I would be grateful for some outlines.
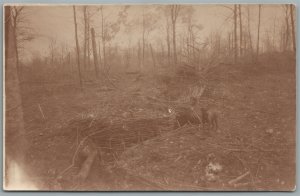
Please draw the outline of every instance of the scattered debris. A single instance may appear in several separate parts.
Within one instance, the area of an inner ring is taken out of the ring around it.
[[[239,176],[234,179],[231,180],[227,183],[230,185],[234,185],[238,183],[239,181],[243,180],[246,176],[250,175],[250,171],[247,171],[247,172]]]

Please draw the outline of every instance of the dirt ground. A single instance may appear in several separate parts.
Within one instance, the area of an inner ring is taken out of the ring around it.
[[[25,125],[29,147],[27,158],[30,166],[33,170],[32,180],[41,190],[184,190],[188,191],[201,190],[291,190],[295,189],[296,101],[296,85],[295,62],[278,59],[266,63],[252,64],[221,64],[213,68],[203,76],[195,79],[188,76],[181,79],[155,73],[148,73],[140,75],[124,73],[111,75],[111,80],[117,88],[103,81],[85,83],[82,92],[74,81],[69,84],[57,82],[27,82],[21,84]],[[175,119],[168,111],[168,106],[176,108],[180,104],[184,105],[189,95],[189,89],[206,84],[206,88],[199,102],[206,107],[215,107],[220,111],[219,120],[219,132],[206,130],[197,126],[187,125],[178,129],[174,128]],[[92,131],[106,130],[90,138],[98,148],[98,158],[94,163],[86,180],[80,183],[72,178],[79,169],[74,167],[64,174],[60,180],[56,179],[66,167],[71,165],[73,156],[81,139]]]

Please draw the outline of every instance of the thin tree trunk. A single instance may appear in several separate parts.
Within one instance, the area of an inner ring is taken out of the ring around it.
[[[247,8],[247,13],[248,17],[247,15],[248,21],[247,20],[248,26],[248,34],[250,45],[250,52],[253,59],[253,47],[251,34],[250,23],[250,10],[248,6]]]
[[[288,5],[284,5],[286,6],[286,14],[285,18],[286,24],[286,34],[285,45],[285,49],[286,51],[289,47],[289,39],[290,35],[289,28],[289,19],[288,12],[289,8]]]
[[[20,187],[16,187],[17,183],[21,183],[19,185],[23,183],[20,178],[28,168],[26,162],[25,157],[27,149],[27,144],[26,137],[24,137],[25,131],[24,129],[23,118],[22,101],[20,93],[19,79],[17,71],[17,61],[15,51],[15,41],[11,17],[11,6],[5,6],[5,50],[5,91],[5,127],[4,142],[5,146],[4,151],[5,155],[4,160],[5,167],[4,174],[4,188],[12,190]]]
[[[196,49],[195,45],[195,42],[196,38],[195,40],[194,36],[192,32],[192,45],[193,49],[192,47],[193,55],[193,61],[196,62],[196,54],[195,47]],[[221,44],[220,41],[220,37],[218,40],[218,55],[220,52],[220,48]]]
[[[164,47],[163,42],[160,42],[161,51],[160,60],[162,62],[163,62],[164,56],[165,55],[164,52]]]
[[[237,5],[234,5],[234,62],[236,65],[237,61]]]
[[[95,38],[95,33],[94,28],[91,28],[92,42],[93,51],[94,63],[95,68],[96,78],[98,78],[98,63],[97,54],[97,50]]]
[[[64,52],[63,46],[61,46],[61,52],[60,65],[64,65],[63,64]],[[63,66],[59,66],[61,67]]]
[[[168,55],[167,53],[168,57],[167,55],[168,59],[168,66],[170,66],[171,51],[170,40],[170,36],[169,27],[170,29],[169,24],[167,19],[167,51]]]
[[[247,48],[248,48],[247,43],[248,40],[246,39],[248,39],[246,35],[244,36],[243,37],[243,55],[245,55],[245,52]]]
[[[259,46],[260,32],[260,25],[261,11],[261,5],[259,5],[259,9],[258,24],[257,39],[257,43],[256,56],[256,60],[258,60],[259,50]]]
[[[87,7],[85,6],[83,7],[84,23],[84,44],[83,42],[84,47],[83,62],[83,66],[86,71],[86,60],[87,52],[86,54],[87,50],[87,35],[89,31],[89,29],[87,29]]]
[[[71,69],[70,68],[71,60],[71,56],[70,52],[68,52],[67,59],[67,63],[68,67],[70,70],[72,73],[72,66]]]
[[[295,30],[294,24],[293,11],[293,6],[295,5],[290,4],[290,15],[291,19],[292,33],[293,50],[295,53],[296,51],[296,45]]]
[[[187,61],[190,62],[190,50],[189,39],[187,36],[186,41],[186,45],[187,51],[186,49],[187,53]]]
[[[51,56],[51,66],[53,66],[54,62],[54,51],[52,49]]]
[[[143,28],[142,32],[143,30],[142,34],[143,32],[142,37],[142,64],[141,68],[143,69],[145,61],[145,20],[144,16],[145,18],[144,13],[144,9],[143,11]]]
[[[273,27],[272,42],[272,50],[275,51],[276,50],[275,43],[276,29],[275,31],[276,25],[275,26],[276,19],[276,15],[275,18],[273,22]]]
[[[99,58],[99,64],[100,66],[101,64],[100,69],[102,65],[103,67],[101,55],[101,50],[100,41],[98,41],[98,50],[99,56],[98,54]]]
[[[177,63],[177,59],[176,42],[176,23],[179,12],[180,7],[178,6],[180,5],[172,5],[171,8],[171,18],[172,24],[173,40],[173,52],[174,64],[176,67]]]
[[[87,62],[87,66],[89,69],[90,65],[90,57],[91,53],[90,46],[90,39],[91,41],[89,32],[90,26],[90,17],[88,9],[87,10],[87,32],[88,30],[87,35],[87,55],[88,53]]]
[[[231,43],[231,34],[229,31],[228,36],[228,56],[231,56],[231,48],[232,50]]]
[[[77,61],[78,71],[79,77],[80,87],[82,90],[82,79],[81,75],[80,60],[80,50],[78,40],[77,28],[76,15],[76,10],[74,5],[73,8],[74,19],[75,35],[76,47],[77,57]]]
[[[139,39],[138,46],[138,57],[139,71],[143,70],[142,69],[142,67],[141,62],[142,64],[141,59],[141,46],[140,41]]]
[[[279,47],[281,52],[285,51],[284,50],[285,40],[285,31],[282,29],[285,27],[281,27],[280,32],[280,47]]]
[[[156,63],[154,54],[153,49],[151,44],[148,46],[150,46],[151,54],[153,63],[153,67],[156,67]]]
[[[106,46],[105,38],[105,34],[104,25],[105,27],[104,22],[103,11],[103,7],[101,7],[101,13],[102,29],[102,39],[103,55],[103,68],[106,69],[106,48],[105,44]]]
[[[174,64],[176,67],[177,63],[177,59],[176,46],[176,24],[175,21],[172,27],[173,33],[173,52]]]
[[[15,51],[14,54],[15,52],[16,64],[18,76],[20,71],[19,66],[19,58],[18,49],[17,40],[18,42],[17,37],[17,17],[16,15],[13,19],[13,25],[12,29],[14,42],[13,41],[14,46],[13,46]]]
[[[242,16],[241,5],[239,5],[239,15],[240,29],[240,56],[244,55],[243,54],[243,46],[242,48],[243,44],[242,43],[243,39],[241,38],[243,38],[242,23]]]

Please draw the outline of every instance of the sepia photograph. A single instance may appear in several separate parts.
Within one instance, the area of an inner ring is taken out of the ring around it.
[[[297,18],[295,5],[289,4],[4,4],[3,10],[3,190],[8,191],[225,191],[296,191],[296,30]]]

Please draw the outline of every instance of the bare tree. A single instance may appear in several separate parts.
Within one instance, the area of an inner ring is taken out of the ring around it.
[[[242,12],[241,5],[239,5],[239,15],[240,29],[240,33],[239,31],[240,37],[240,56],[244,55],[243,54],[243,46],[242,48],[243,38],[242,40],[243,36],[242,23]]]
[[[88,54],[87,61],[87,67],[90,67],[90,54],[91,56],[90,44],[91,38],[90,40],[90,35],[88,31],[87,33],[87,56]],[[90,28],[91,16],[89,10],[87,8],[87,28],[89,32],[89,30]]]
[[[17,178],[19,174],[14,170],[16,165],[18,165],[22,172],[25,168],[25,158],[27,147],[27,143],[25,137],[24,138],[25,133],[23,121],[23,117],[22,102],[20,92],[18,72],[17,68],[17,64],[15,44],[16,38],[15,40],[14,27],[13,25],[14,19],[11,15],[11,6],[5,6],[5,73],[5,138],[5,158],[4,162],[5,166],[5,172],[4,187],[8,188],[9,187],[13,188],[13,184]]]
[[[101,48],[100,41],[98,41],[98,49],[99,61],[99,65],[101,69],[102,63],[101,52]]]
[[[171,5],[170,9],[171,13],[172,30],[173,34],[172,33],[173,37],[173,55],[175,67],[177,64],[177,60],[176,43],[176,23],[179,13],[180,9],[180,5]]]
[[[141,66],[142,64],[141,68],[143,69],[145,61],[145,31],[146,29],[145,24],[146,26],[145,22],[145,18],[144,7],[143,9],[142,24],[142,62]]]
[[[153,63],[153,67],[157,67],[156,66],[155,56],[152,45],[151,44],[149,45],[150,49]]]
[[[81,90],[82,88],[82,79],[81,75],[80,62],[80,50],[78,40],[77,26],[76,17],[76,9],[74,5],[73,8],[74,19],[75,35],[76,46],[77,58],[77,63],[78,69],[79,79]]]
[[[101,29],[102,33],[101,31],[102,44],[103,50],[102,48],[103,56],[103,67],[105,70],[106,66],[106,43],[105,34],[105,30],[104,28],[105,26],[103,6],[102,5],[100,9],[101,11],[101,24],[102,28]]]
[[[113,21],[106,21],[104,14],[104,7],[102,6],[100,7],[101,13],[101,35],[102,43],[103,61],[103,67],[105,68],[107,67],[107,52],[108,54],[109,56],[109,49],[108,52],[107,51],[107,47],[106,49],[107,43],[113,39],[117,32],[119,32],[120,28],[120,24],[125,22],[127,15],[126,16],[126,11],[128,8],[128,6],[125,6],[124,9],[119,12],[117,20]]]
[[[275,51],[276,49],[275,39],[276,35],[276,15],[273,21],[273,27],[272,42],[272,50]]]
[[[19,23],[18,20],[20,19],[22,12],[24,8],[24,6],[13,6],[12,9],[11,14],[12,20],[12,24],[13,28],[12,29],[14,41],[14,47],[16,58],[16,64],[18,72],[19,72],[19,55],[17,43],[18,43],[17,36],[17,32]]]
[[[57,48],[56,42],[57,42],[55,38],[50,38],[49,50],[50,52],[50,62],[51,66],[54,66],[55,55]]]
[[[292,33],[292,39],[293,47],[293,51],[296,52],[296,42],[295,33],[294,20],[293,15],[294,15],[293,11],[293,7],[294,7],[291,3],[290,6],[290,15],[291,19]]]
[[[289,32],[290,28],[289,19],[290,18],[289,13],[289,5],[285,4],[287,5],[284,5],[285,13],[285,26],[286,30],[285,35],[284,50],[287,50],[288,49],[290,44],[289,45],[290,41],[290,30]]]
[[[181,52],[181,54],[179,57],[183,56],[187,57],[187,62],[189,62],[193,64],[198,64],[198,57],[199,55],[197,51],[199,50],[198,46],[196,46],[197,42],[197,35],[201,34],[199,33],[203,28],[202,24],[198,24],[193,20],[194,8],[191,6],[183,6],[181,9],[181,21],[186,24],[187,32],[186,30],[186,35],[183,36],[181,46],[186,45],[186,51],[186,55]],[[185,47],[180,47],[184,49],[185,49]]]
[[[86,64],[87,60],[86,62],[87,52],[87,37],[89,33],[88,24],[87,26],[88,22],[87,11],[87,6],[84,6],[83,8],[84,24],[84,37],[83,46],[84,44],[83,53],[84,53],[83,56],[83,65],[84,69],[86,69],[87,63]]]
[[[238,62],[237,61],[237,5],[234,5],[234,63]]]
[[[148,10],[145,10],[145,8],[143,8],[142,17],[142,44],[141,48],[142,52],[142,57],[141,62],[142,60],[141,67],[142,68],[143,68],[145,64],[145,60],[146,50],[148,47],[146,47],[147,43],[147,39],[150,33],[154,28],[157,21],[157,16],[152,12]]]
[[[250,52],[253,58],[253,49],[252,38],[251,34],[250,21],[250,10],[248,5],[247,10],[247,16],[248,30],[249,43],[250,41],[249,45],[250,43]]]
[[[166,22],[166,35],[167,49],[168,65],[170,66],[171,53],[171,49],[170,36],[170,27],[168,18],[169,18],[167,15],[166,19],[167,17]]]
[[[261,5],[258,5],[259,10],[258,21],[257,37],[257,41],[256,56],[256,60],[258,60],[259,50],[259,45],[260,39],[259,41],[260,37],[260,27],[261,13]]]
[[[141,71],[142,67],[141,60],[141,58],[142,54],[141,56],[142,51],[141,53],[141,48],[140,39],[138,42],[138,63],[140,71]],[[130,46],[127,47],[129,48],[126,50],[130,50]],[[128,46],[129,45],[130,45],[130,40],[129,42]]]
[[[13,37],[15,39],[14,43],[14,47],[18,72],[19,74],[20,68],[20,58],[24,43],[33,40],[35,37],[33,30],[28,22],[28,20],[27,16],[29,12],[27,11],[28,9],[23,6],[11,6],[10,11],[12,19],[11,23],[12,27]]]
[[[94,63],[96,76],[98,79],[98,65],[97,52],[97,48],[95,38],[95,32],[94,28],[91,28],[92,42],[93,51]]]

